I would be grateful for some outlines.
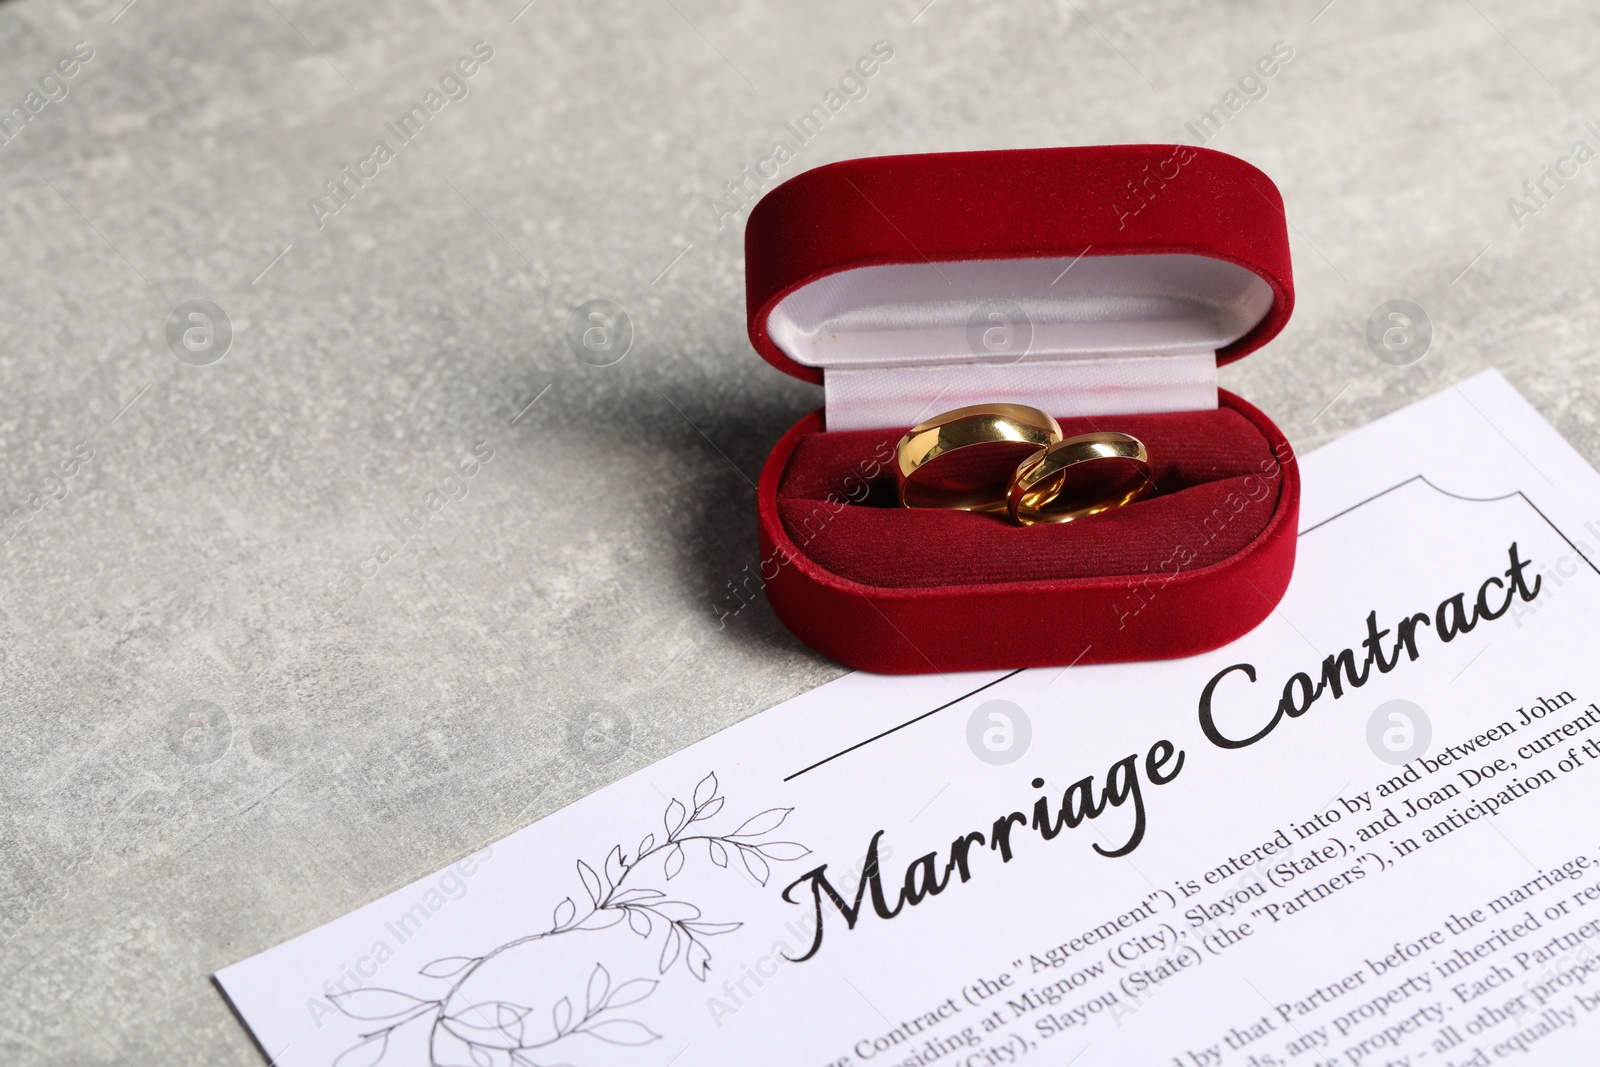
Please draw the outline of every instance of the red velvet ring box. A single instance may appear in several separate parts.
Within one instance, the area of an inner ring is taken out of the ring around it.
[[[1292,312],[1293,288],[1282,197],[1262,171],[1232,156],[1186,145],[1134,145],[895,156],[844,161],[805,172],[776,187],[752,209],[745,232],[749,334],[758,352],[781,371],[824,386],[826,406],[789,430],[765,463],[758,490],[762,579],[775,612],[804,643],[842,664],[882,673],[921,673],[1169,658],[1211,650],[1255,628],[1280,600],[1292,573],[1300,486],[1285,435],[1256,408],[1217,386],[1217,367],[1259,348],[1278,333]],[[986,401],[1028,404],[1056,415],[1066,436],[1108,429],[1133,434],[1147,444],[1158,495],[1076,522],[1020,527],[1000,516],[898,506],[892,476],[895,444],[909,426],[945,410]]]

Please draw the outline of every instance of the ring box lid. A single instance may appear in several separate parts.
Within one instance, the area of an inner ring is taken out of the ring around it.
[[[751,341],[768,363],[797,378],[826,385],[829,429],[908,425],[938,397],[949,408],[996,397],[1079,414],[1197,409],[1216,406],[1216,368],[1262,346],[1282,329],[1293,307],[1293,285],[1281,195],[1264,173],[1236,157],[1189,145],[1132,145],[890,156],[841,161],[804,172],[773,189],[753,208],[746,229],[747,308]]]

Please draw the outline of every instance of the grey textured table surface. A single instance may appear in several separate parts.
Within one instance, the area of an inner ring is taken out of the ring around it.
[[[761,363],[744,336],[740,210],[724,191],[881,40],[894,51],[782,170],[782,177],[837,158],[894,152],[1182,139],[1279,40],[1294,54],[1272,78],[1247,83],[1211,145],[1247,157],[1276,178],[1287,200],[1300,301],[1291,326],[1268,348],[1224,372],[1224,384],[1264,407],[1303,450],[1488,366],[1499,367],[1590,460],[1598,459],[1596,163],[1562,163],[1579,140],[1597,149],[1600,25],[1590,4],[1485,0],[1114,3],[836,0],[782,6],[715,0],[310,3],[306,0],[15,0],[0,7],[0,241],[0,491],[6,519],[0,589],[0,1063],[27,1064],[259,1064],[261,1057],[210,981],[210,972],[344,913],[651,761],[842,672],[792,640],[761,601],[719,622],[718,607],[756,559],[752,482],[769,447],[820,395]],[[1380,363],[1363,340],[1369,313],[1394,297],[1421,304],[1436,330],[1427,356],[1407,368]],[[602,368],[578,360],[564,338],[570,308],[600,297],[624,307],[636,334],[626,358]],[[180,313],[191,347],[167,339],[174,310],[198,298],[221,307],[232,341]],[[407,142],[387,130],[413,104],[439,104]],[[482,40],[493,56],[441,88],[441,76]],[[432,517],[403,545],[391,529],[419,503]],[[336,201],[323,187],[347,168],[371,175]],[[493,458],[451,476],[475,449]]]

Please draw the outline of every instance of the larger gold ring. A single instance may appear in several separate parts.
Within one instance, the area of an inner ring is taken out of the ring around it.
[[[1148,465],[1149,455],[1143,443],[1130,435],[1114,432],[1097,432],[1057,441],[1019,464],[1007,492],[1007,510],[1012,520],[1023,526],[1041,522],[1062,523],[1120,507],[1150,494],[1155,488]]]
[[[911,508],[935,508],[1004,513],[1008,507],[1008,488],[1018,464],[1051,443],[1061,441],[1061,428],[1055,419],[1039,409],[1019,404],[998,403],[962,407],[936,416],[909,429],[896,448],[896,474],[901,504]]]

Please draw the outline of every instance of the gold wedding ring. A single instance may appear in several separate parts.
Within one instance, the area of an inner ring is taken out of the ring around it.
[[[1117,508],[1150,494],[1154,489],[1146,446],[1134,436],[1115,432],[1096,432],[1053,442],[1017,466],[1007,492],[1006,509],[1012,520],[1022,526],[1041,522],[1062,523]]]
[[[1056,420],[1041,410],[1024,405],[1001,403],[969,406],[949,411],[916,425],[903,436],[896,449],[896,473],[901,504],[914,508],[937,508],[1002,513],[1008,510],[1008,493],[1018,464],[1036,456],[1044,447],[1061,440],[1061,429]]]

